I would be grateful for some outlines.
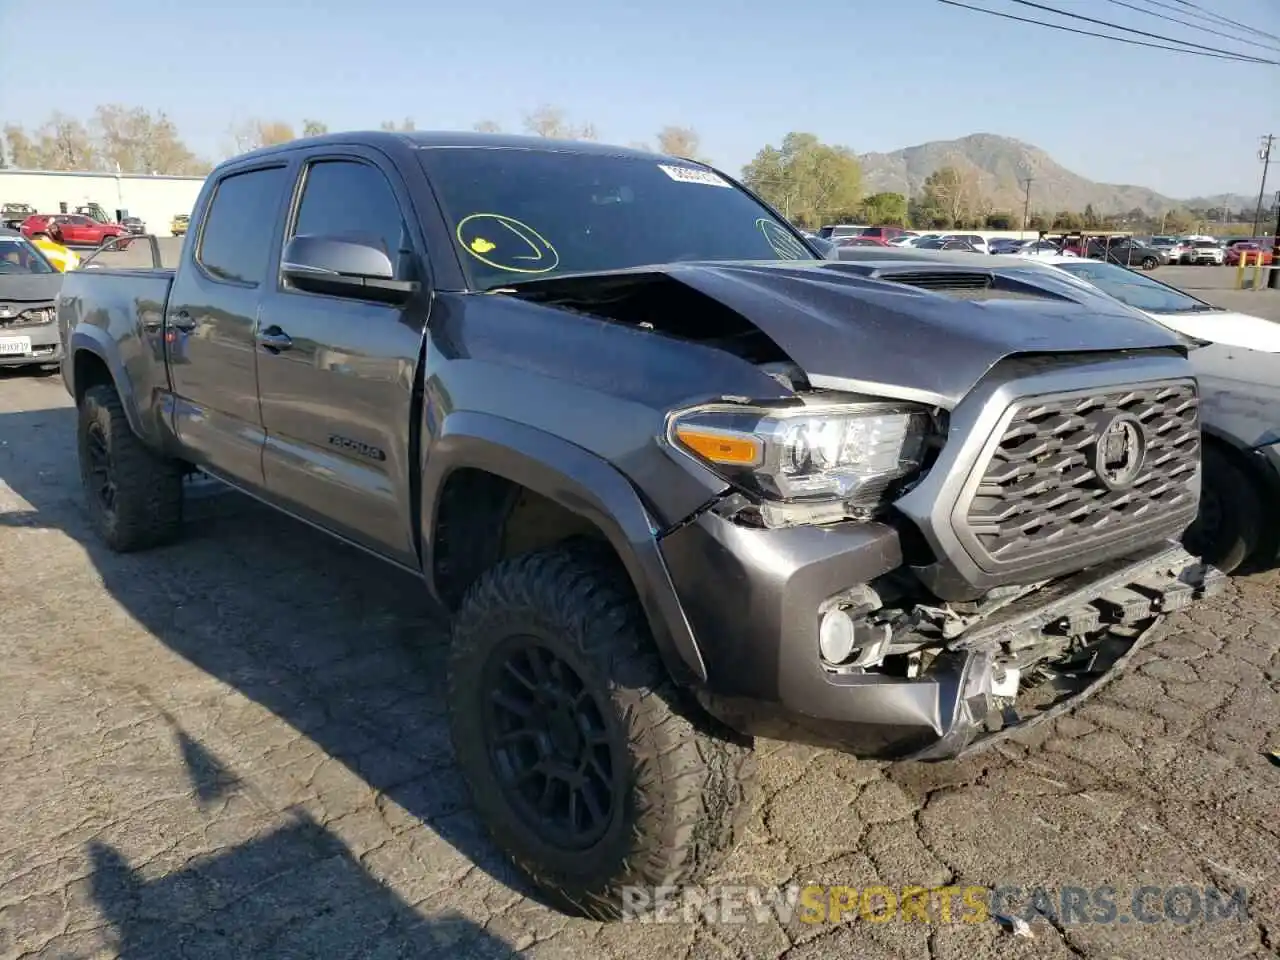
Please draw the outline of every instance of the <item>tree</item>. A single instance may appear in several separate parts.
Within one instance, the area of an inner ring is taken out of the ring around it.
[[[928,206],[941,212],[950,222],[949,226],[956,226],[971,212],[979,201],[977,177],[972,170],[945,165],[926,177],[923,190]]]
[[[1100,221],[1093,208],[1091,203],[1087,203],[1082,216],[1083,226],[1087,229],[1095,229],[1100,225]]]
[[[547,105],[542,105],[524,118],[524,127],[527,132],[533,135],[553,139],[576,140],[596,140],[598,135],[594,124],[588,122],[578,126],[569,122],[564,111],[559,108]]]
[[[107,104],[96,108],[92,125],[96,134],[97,152],[105,169],[122,173],[187,175],[207,172],[208,167],[193,154],[180,139],[176,126],[162,111],[154,114],[144,108]]]
[[[989,214],[984,219],[984,225],[986,229],[997,230],[1009,230],[1016,229],[1014,225],[1016,222],[1020,222],[1020,217],[1015,217],[1012,213],[998,212]]]
[[[268,121],[260,119],[253,119],[233,127],[231,133],[236,154],[246,152],[264,147],[286,143],[298,139],[292,126],[284,121]]]
[[[1052,222],[1052,228],[1057,229],[1078,230],[1083,227],[1083,219],[1080,215],[1070,211],[1063,210],[1056,213]]]
[[[483,120],[476,123],[473,128],[476,132],[487,133],[500,133],[501,129],[500,125],[494,121],[490,120]]]
[[[327,125],[321,121],[310,119],[304,119],[302,125],[302,136],[307,137],[320,136],[328,133],[329,129]]]
[[[36,170],[101,170],[100,156],[92,134],[80,120],[61,113],[54,113],[46,123],[30,135],[21,125],[11,124],[4,128],[7,151],[16,167]]]
[[[4,127],[3,136],[8,159],[14,167],[21,169],[41,169],[40,158],[36,146],[23,128],[19,125],[9,124]]]
[[[848,147],[823,144],[813,133],[791,132],[784,137],[780,149],[767,144],[743,170],[743,182],[780,210],[789,219],[815,225],[839,213],[849,214],[857,209],[861,190],[861,171],[856,155]]]
[[[1193,219],[1183,210],[1172,210],[1167,213],[1163,220],[1163,230],[1176,234],[1183,234],[1189,232],[1193,225]]]
[[[869,196],[863,200],[858,216],[869,224],[880,225],[905,225],[908,221],[908,199],[901,194],[890,192],[881,192]]]
[[[385,131],[395,132],[399,131],[406,132],[414,131],[416,128],[413,118],[405,118],[402,123],[398,126],[395,121],[382,121],[379,128]]]
[[[658,152],[688,159],[699,159],[700,138],[696,131],[691,128],[669,125],[664,127],[657,133]]]
[[[1027,223],[1027,229],[1037,231],[1049,229],[1050,225],[1048,218],[1038,212],[1030,216]]]

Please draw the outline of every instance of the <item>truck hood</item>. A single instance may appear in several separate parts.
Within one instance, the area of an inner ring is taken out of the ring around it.
[[[59,273],[45,275],[27,274],[0,274],[0,302],[19,303],[40,303],[56,300],[64,276]]]
[[[980,265],[911,261],[877,263],[874,278],[856,265],[835,261],[792,263],[680,263],[654,269],[728,307],[759,328],[793,359],[815,386],[925,402],[949,409],[955,406],[997,362],[1017,354],[1072,353],[1150,348],[1182,348],[1175,335],[1121,304],[1099,298],[1085,306],[1058,294],[1009,281],[1010,286],[1000,291],[1001,277]]]

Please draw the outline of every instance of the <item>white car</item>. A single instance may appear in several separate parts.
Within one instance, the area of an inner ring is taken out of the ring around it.
[[[1193,239],[1187,243],[1179,262],[1194,265],[1206,264],[1222,266],[1224,262],[1225,251],[1219,242],[1214,240]]]
[[[1221,309],[1146,275],[1119,265],[1081,258],[1051,257],[1038,259],[1037,263],[1046,264],[1140,311],[1165,327],[1195,339],[1268,353],[1280,353],[1280,324],[1262,318]]]

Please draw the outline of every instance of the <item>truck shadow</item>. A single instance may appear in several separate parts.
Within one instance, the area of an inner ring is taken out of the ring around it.
[[[210,481],[192,487],[183,540],[170,548],[123,556],[110,553],[93,533],[83,506],[74,447],[74,412],[66,406],[60,381],[50,381],[50,409],[0,414],[0,539],[15,528],[56,530],[79,543],[112,599],[166,647],[272,712],[494,878],[525,896],[536,897],[527,883],[492,846],[471,812],[465,786],[454,767],[444,702],[447,619],[429,600],[420,581]],[[198,798],[218,789],[217,776],[192,780]],[[88,609],[67,618],[96,616]],[[293,844],[288,833],[274,842]]]
[[[86,852],[91,871],[87,882],[90,895],[109,927],[108,937],[121,960],[165,960],[174,956],[227,957],[287,956],[292,957],[469,957],[478,960],[511,956],[512,949],[462,916],[447,915],[426,919],[366,871],[340,840],[301,809],[285,810],[282,826],[155,878],[129,864],[118,850],[100,841],[89,842]],[[241,788],[234,775],[171,720],[196,798],[202,806]]]

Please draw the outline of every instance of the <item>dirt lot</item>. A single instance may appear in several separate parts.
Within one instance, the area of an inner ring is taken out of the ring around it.
[[[1280,746],[1280,574],[1238,580],[1227,596],[1179,618],[1126,676],[1035,740],[959,764],[875,766],[843,756],[763,742],[765,794],[746,843],[722,870],[721,883],[774,885],[810,881],[839,884],[1115,887],[1118,917],[1108,924],[1033,923],[1034,938],[1015,937],[994,923],[849,922],[835,926],[751,922],[605,926],[564,918],[522,895],[479,832],[452,767],[440,695],[444,624],[415,583],[235,494],[196,489],[184,543],[130,558],[108,555],[90,535],[79,495],[70,402],[58,378],[0,372],[0,825],[0,957],[492,957],[519,950],[537,958],[805,958],[1244,958],[1273,956],[1280,945],[1280,770],[1263,753]],[[1250,919],[1183,923],[1162,917],[1163,892],[1147,897],[1157,923],[1128,922],[1131,892],[1143,886],[1248,889]],[[1185,282],[1207,283],[1219,272],[1205,268]]]

